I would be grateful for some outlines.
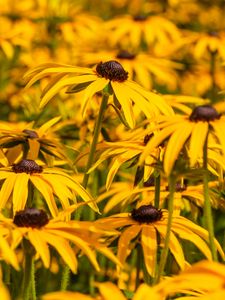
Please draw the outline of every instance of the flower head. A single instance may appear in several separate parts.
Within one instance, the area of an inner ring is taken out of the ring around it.
[[[76,194],[80,195],[83,200],[87,202],[89,206],[98,212],[98,208],[90,194],[83,188],[81,184],[72,177],[64,172],[56,168],[48,168],[39,164],[32,160],[24,159],[8,167],[0,168],[0,179],[2,183],[0,191],[0,209],[4,208],[7,202],[10,201],[12,194],[12,204],[13,212],[19,211],[24,209],[27,201],[30,186],[34,187],[38,191],[39,191],[46,203],[52,216],[56,216],[58,212],[57,202],[55,196],[58,198],[61,204],[64,209],[70,206],[70,200],[74,201],[76,197]]]
[[[151,205],[144,205],[134,210],[131,214],[127,213],[122,213],[97,220],[96,223],[104,224],[109,226],[112,228],[121,228],[122,232],[118,241],[118,251],[117,255],[122,264],[124,264],[136,243],[139,238],[143,251],[145,265],[148,272],[153,277],[155,273],[158,244],[157,234],[159,234],[162,244],[163,244],[166,235],[168,215],[167,209],[159,210]],[[176,237],[190,241],[210,260],[212,259],[210,249],[205,241],[208,241],[208,232],[200,226],[181,216],[174,216],[173,218],[172,229],[170,235],[170,241],[169,248],[177,263],[182,270],[187,265],[181,245]],[[215,244],[217,249],[223,258],[225,257],[222,249],[219,243],[215,239]]]
[[[42,78],[49,75],[54,75],[50,82],[44,90],[42,94],[42,99],[40,105],[42,107],[63,88],[67,88],[67,92],[71,93],[75,93],[84,89],[84,94],[82,108],[82,113],[84,114],[86,110],[88,102],[92,98],[94,94],[107,88],[109,92],[113,94],[114,100],[114,104],[119,110],[122,109],[126,121],[129,127],[134,127],[135,123],[132,105],[134,104],[149,118],[160,113],[160,112],[167,115],[173,114],[173,110],[159,95],[149,92],[128,78],[128,75],[126,71],[120,63],[116,61],[108,61],[104,62],[100,62],[94,69],[64,65],[48,64],[42,65],[28,72],[25,76],[25,80],[28,82],[27,87],[31,86],[33,83]]]
[[[172,171],[174,164],[177,159],[179,154],[185,145],[188,146],[190,162],[190,166],[193,167],[199,158],[203,158],[203,148],[205,144],[207,136],[213,140],[216,143],[220,144],[221,148],[221,154],[225,156],[225,137],[224,133],[225,117],[218,113],[214,107],[210,105],[202,105],[195,107],[189,116],[185,115],[176,115],[172,117],[166,117],[160,116],[156,119],[159,125],[156,125],[155,129],[160,129],[149,141],[144,150],[140,158],[140,163],[149,155],[154,148],[159,146],[165,140],[166,144],[164,152],[164,169],[167,176]],[[223,156],[221,156],[222,162],[223,160]]]
[[[105,245],[104,240],[111,235],[115,235],[119,233],[108,228],[96,225],[91,222],[81,221],[61,221],[59,217],[54,219],[49,219],[45,211],[35,208],[27,208],[17,212],[16,213],[13,219],[0,215],[0,229],[3,233],[3,239],[8,240],[11,249],[17,249],[23,240],[24,239],[29,240],[37,253],[40,257],[45,267],[49,269],[50,263],[50,253],[48,245],[56,249],[56,250],[65,262],[70,267],[73,272],[76,272],[78,264],[76,254],[81,250],[89,259],[97,271],[99,267],[94,249],[98,251],[116,263],[120,263],[118,261],[111,251]],[[72,243],[75,249],[71,247],[70,243]]]

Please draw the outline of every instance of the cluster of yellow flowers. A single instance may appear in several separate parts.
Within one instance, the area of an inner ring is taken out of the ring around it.
[[[85,0],[22,0],[17,3],[13,0],[0,0],[0,59],[1,63],[0,92],[1,114],[0,129],[0,300],[33,300],[96,299],[134,300],[198,299],[223,300],[225,296],[225,241],[224,237],[225,189],[224,181],[225,161],[225,104],[224,100],[225,80],[225,40],[224,1],[168,0],[122,0],[89,1]]]

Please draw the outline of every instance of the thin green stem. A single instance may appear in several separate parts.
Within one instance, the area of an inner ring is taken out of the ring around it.
[[[70,270],[68,266],[67,265],[63,267],[62,274],[61,283],[60,290],[63,291],[67,290],[69,284],[70,278]]]
[[[217,253],[215,245],[214,229],[212,212],[210,200],[209,191],[208,180],[209,182],[209,175],[207,165],[207,149],[208,141],[208,137],[207,135],[206,140],[204,145],[203,154],[203,166],[204,170],[203,179],[203,183],[204,203],[204,218],[205,222],[209,235],[209,243],[212,255],[212,257],[214,261],[218,261]]]
[[[169,246],[170,236],[172,226],[173,212],[173,204],[175,189],[176,178],[172,175],[170,175],[169,180],[169,191],[168,210],[168,214],[167,229],[164,243],[164,247],[162,250],[161,256],[160,259],[158,272],[155,278],[155,282],[153,283],[158,283],[160,279],[163,274],[166,263],[169,250]]]
[[[136,274],[135,287],[136,291],[140,285],[140,275],[142,264],[142,251],[141,246],[142,245],[138,244],[136,250],[137,250],[136,263]]]
[[[103,117],[107,106],[109,95],[108,93],[103,93],[103,96],[99,112],[98,117],[96,121],[94,131],[93,138],[91,146],[87,164],[85,170],[84,178],[82,183],[84,188],[86,188],[88,184],[89,176],[88,170],[89,170],[93,163],[94,157],[99,136],[101,128]]]
[[[155,193],[154,206],[157,208],[159,208],[160,200],[160,187],[161,179],[160,174],[157,174],[155,177]]]
[[[32,269],[32,262],[33,258],[31,254],[28,252],[26,252],[25,255],[25,265],[23,274],[22,291],[22,299],[25,300],[30,300],[31,283]]]
[[[35,270],[34,257],[32,257],[31,268],[31,298],[32,300],[36,300],[37,299],[36,292],[36,287],[35,274]]]
[[[217,52],[215,51],[211,52],[210,51],[211,56],[210,63],[210,73],[212,82],[211,91],[211,98],[212,102],[215,102],[216,100],[216,88],[217,90],[216,85],[216,60]]]

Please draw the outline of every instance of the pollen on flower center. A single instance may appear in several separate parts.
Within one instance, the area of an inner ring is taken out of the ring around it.
[[[24,159],[18,163],[13,165],[12,168],[12,170],[16,173],[25,173],[29,174],[36,173],[41,173],[43,170],[42,166],[39,166],[35,161],[27,159]]]
[[[37,132],[32,130],[26,129],[25,130],[24,128],[23,133],[27,134],[28,138],[34,139],[32,138],[38,138],[39,137],[37,133],[35,133]]]
[[[151,205],[143,205],[137,209],[133,209],[132,213],[131,214],[132,219],[141,223],[152,223],[157,221],[161,219],[162,217],[162,213],[161,209],[158,209]]]
[[[136,55],[129,52],[125,50],[123,50],[119,52],[116,57],[119,59],[124,59],[133,60],[136,56]]]
[[[113,61],[108,61],[104,63],[100,62],[96,67],[96,71],[98,75],[105,78],[113,81],[123,82],[127,80],[128,78],[128,72],[124,70],[124,69],[120,63],[112,60]]]
[[[26,209],[16,212],[15,217],[14,215],[13,223],[19,227],[26,227],[39,228],[45,225],[49,222],[47,214],[46,215],[45,211],[34,208],[26,208]]]
[[[190,116],[189,115],[189,120],[195,122],[201,121],[205,121],[207,122],[212,121],[216,119],[220,119],[221,115],[221,114],[218,113],[215,108],[209,105],[201,105],[203,106],[198,106],[194,108]]]

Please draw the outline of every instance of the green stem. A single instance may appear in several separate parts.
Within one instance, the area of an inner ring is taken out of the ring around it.
[[[157,208],[159,208],[160,202],[160,185],[161,179],[160,174],[157,174],[155,177],[155,193],[154,206]]]
[[[22,299],[25,300],[30,300],[31,283],[32,271],[32,262],[33,258],[31,254],[29,252],[25,252],[25,265],[23,274],[22,291]]]
[[[203,154],[203,166],[204,170],[203,179],[203,183],[204,203],[204,218],[205,222],[209,235],[209,243],[212,255],[212,257],[214,261],[218,261],[217,253],[214,240],[215,240],[214,233],[214,229],[212,212],[209,194],[209,187],[208,185],[209,177],[207,165],[207,151],[208,137],[207,135],[206,140],[204,145]]]
[[[32,258],[31,267],[31,294],[32,298],[30,299],[35,300],[37,299],[36,294],[36,289],[35,274],[35,270],[34,257]]]
[[[164,247],[162,250],[161,256],[160,259],[158,272],[155,278],[155,282],[153,283],[158,283],[160,279],[163,274],[169,250],[169,247],[170,235],[172,227],[173,211],[173,204],[175,189],[176,178],[172,175],[170,175],[169,180],[169,191],[168,210],[168,214],[167,229],[164,243]]]
[[[94,131],[93,138],[91,146],[87,164],[85,170],[84,178],[82,183],[84,188],[86,188],[88,184],[89,176],[91,174],[87,173],[90,168],[91,167],[93,162],[97,144],[100,132],[103,118],[107,105],[109,96],[109,94],[105,92],[103,92],[103,96],[99,112],[98,117],[96,121]]]
[[[140,275],[142,263],[142,250],[140,244],[138,244],[136,250],[137,250],[136,265],[136,274],[135,287],[136,291],[140,285]]]
[[[67,290],[67,288],[69,284],[70,278],[70,270],[68,266],[66,266],[68,265],[64,266],[62,272],[62,276],[60,290],[63,291]]]
[[[212,81],[211,92],[211,98],[212,102],[215,102],[216,98],[216,75],[215,77],[216,73],[216,58],[217,52],[215,51],[211,52],[210,51],[211,56],[210,65],[210,73]]]

